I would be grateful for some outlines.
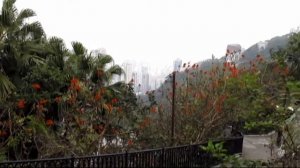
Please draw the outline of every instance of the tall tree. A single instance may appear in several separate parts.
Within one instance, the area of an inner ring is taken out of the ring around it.
[[[23,9],[19,13],[15,6],[16,0],[4,0],[2,6],[0,18],[0,96],[2,99],[6,97],[15,89],[15,85],[17,84],[21,77],[25,76],[28,71],[29,66],[38,64],[42,64],[44,61],[42,57],[40,57],[42,51],[41,49],[42,45],[40,45],[43,41],[45,36],[44,31],[40,23],[36,21],[37,22],[28,23],[24,21],[36,15],[34,11],[30,9]]]
[[[291,71],[294,76],[296,79],[300,79],[300,33],[293,33],[289,39],[289,41],[287,49],[287,62],[291,64]]]

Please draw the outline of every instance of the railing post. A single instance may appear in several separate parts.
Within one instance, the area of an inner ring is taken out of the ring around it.
[[[126,149],[125,156],[125,168],[128,168],[128,151]]]
[[[188,157],[188,161],[189,165],[188,163],[189,167],[193,167],[192,166],[193,157],[192,159],[193,156],[193,151],[192,146],[193,145],[189,144],[188,150],[189,152]]]
[[[175,94],[176,90],[176,71],[174,71],[173,74],[172,87],[173,91],[172,98],[172,117],[171,130],[171,134],[172,138],[171,136],[172,140],[171,138],[172,146],[176,145],[175,144],[175,98],[176,92]]]
[[[73,154],[71,157],[71,167],[74,168],[75,167],[75,163],[73,162],[75,162],[75,158]]]
[[[165,167],[165,163],[164,165],[165,161],[165,148],[162,148],[162,158],[161,167]]]
[[[100,167],[100,156],[98,156],[96,157],[97,161],[96,167]]]

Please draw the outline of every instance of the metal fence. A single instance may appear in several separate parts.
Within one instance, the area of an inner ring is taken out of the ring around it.
[[[136,168],[151,167],[192,167],[208,167],[216,163],[212,155],[202,150],[199,146],[206,146],[208,143],[189,145],[156,149],[122,153],[94,156],[76,157],[62,158],[44,159],[36,160],[14,161],[0,162],[0,168],[11,168],[9,167],[24,168],[35,167],[42,168],[63,167],[70,168],[68,167],[77,168],[87,168],[91,167],[94,168],[98,167],[105,168],[131,168],[138,167]],[[220,142],[224,142],[224,147],[228,152],[228,154],[236,154],[242,152],[243,137],[237,137],[228,139],[213,141],[214,143]]]

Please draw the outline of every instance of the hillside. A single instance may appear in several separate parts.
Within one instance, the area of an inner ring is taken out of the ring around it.
[[[239,66],[246,64],[251,60],[255,59],[255,58],[258,54],[263,56],[267,59],[271,58],[270,57],[270,50],[277,50],[281,48],[285,48],[287,46],[289,35],[290,37],[291,33],[288,34],[274,37],[268,40],[266,40],[262,42],[258,42],[253,45],[244,51],[241,55],[245,55],[243,56],[245,57],[238,59],[237,64]],[[172,86],[172,82],[171,75],[167,76],[165,81],[158,89],[154,91],[155,95],[157,101],[162,103],[164,104],[168,104],[169,102],[168,100],[164,100],[164,98],[171,90]],[[197,63],[195,64],[198,64],[200,69],[204,71],[211,69],[212,65],[216,65],[220,64],[225,60],[225,56],[223,56],[218,59],[217,58],[204,60]],[[176,83],[179,85],[185,84],[186,85],[187,78],[188,78],[185,72],[181,71],[177,73],[176,78]],[[140,96],[143,97],[144,102],[148,102],[145,100],[147,100],[146,96]],[[191,68],[190,67],[189,71],[196,71]]]

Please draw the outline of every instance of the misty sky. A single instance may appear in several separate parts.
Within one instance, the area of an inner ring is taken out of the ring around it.
[[[299,27],[300,15],[299,8],[300,4],[300,0],[17,0],[17,5],[18,9],[27,8],[33,9],[37,14],[35,20],[39,20],[42,24],[48,36],[57,36],[63,38],[69,47],[71,41],[80,41],[89,49],[105,48],[108,54],[112,55],[117,63],[121,63],[125,60],[135,60],[139,63],[147,63],[154,68],[162,69],[172,65],[175,58],[181,58],[185,61],[190,61],[194,62],[209,58],[214,54],[217,58],[224,54],[227,44],[234,43],[240,43],[242,47],[246,48],[259,41],[269,39],[275,36],[289,33],[291,29]]]

